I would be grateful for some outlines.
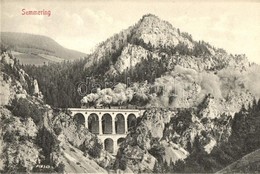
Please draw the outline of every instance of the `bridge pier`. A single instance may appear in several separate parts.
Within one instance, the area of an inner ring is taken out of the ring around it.
[[[125,113],[124,117],[125,115],[125,123],[124,121],[125,125],[125,134],[129,133],[128,132],[128,128],[127,119],[127,114]]]
[[[102,135],[103,134],[102,123],[102,116],[99,115],[99,135]]]
[[[85,122],[85,126],[88,130],[89,127],[88,126],[88,116],[85,116],[84,114]]]
[[[115,129],[115,117],[112,117],[112,134],[116,134]]]

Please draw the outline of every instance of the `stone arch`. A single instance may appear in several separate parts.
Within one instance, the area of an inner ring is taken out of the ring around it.
[[[102,118],[102,126],[103,134],[112,134],[113,127],[112,126],[112,116],[109,114],[107,113],[103,115]]]
[[[125,138],[122,137],[117,140],[117,145],[119,146],[124,140],[125,142]]]
[[[125,134],[125,118],[123,114],[117,114],[115,120],[115,126],[116,134]]]
[[[88,118],[88,128],[91,133],[95,134],[99,134],[99,118],[97,114],[93,113],[89,115]]]
[[[136,114],[129,114],[127,118],[127,124],[128,130],[132,128],[133,127],[135,127],[137,123],[137,119],[135,115]]]
[[[76,125],[85,125],[85,116],[81,113],[76,113],[73,118],[73,121],[76,122]]]
[[[104,141],[104,149],[110,153],[113,153],[114,151],[114,144],[113,139],[109,138],[106,138]]]

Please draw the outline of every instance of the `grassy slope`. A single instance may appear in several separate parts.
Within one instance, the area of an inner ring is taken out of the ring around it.
[[[254,170],[254,169],[257,164],[259,169],[260,165],[260,149],[259,149],[255,151],[246,155],[240,159],[226,167],[217,173],[243,173],[254,172],[257,170]]]
[[[48,62],[44,56],[39,56],[39,54],[43,54],[49,57],[49,56],[53,56],[54,61],[57,61],[58,58],[65,60],[72,60],[77,59],[81,57],[87,56],[87,54],[65,48],[58,44],[57,42],[50,38],[45,36],[29,34],[24,33],[2,32],[1,33],[1,43],[8,46],[13,50],[20,53],[24,53],[26,55],[21,56],[20,57],[18,53],[18,58],[22,59],[27,63],[31,63],[30,60],[37,59],[36,63],[40,64],[44,62]],[[24,57],[27,57],[27,61],[26,59],[24,60]],[[34,57],[37,56],[39,57]]]
[[[65,172],[70,173],[107,173],[107,171],[101,167],[95,162],[94,161],[87,158],[83,155],[83,152],[69,145],[70,146],[65,145],[64,148],[65,148],[64,151],[63,161],[65,165]]]
[[[17,54],[13,55],[19,60],[21,64],[33,64],[37,66],[39,65],[43,65],[45,63],[51,62],[53,61],[44,58],[38,55],[30,54],[22,53]]]

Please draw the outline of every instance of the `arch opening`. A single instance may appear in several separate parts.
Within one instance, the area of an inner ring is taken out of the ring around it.
[[[137,122],[137,119],[135,115],[133,114],[129,114],[127,120],[128,130],[129,130],[136,126]]]
[[[114,146],[113,148],[114,144],[113,146],[113,140],[111,138],[107,138],[106,140],[105,138],[104,145],[105,150],[109,152],[109,153],[113,153],[114,151]]]
[[[106,113],[106,115],[105,113],[102,117],[102,126],[103,134],[112,134],[112,128],[113,130],[112,125],[112,119],[111,115]]]
[[[115,124],[116,134],[125,134],[125,120],[124,115],[120,114],[117,114],[115,120]]]
[[[88,120],[88,128],[91,133],[95,134],[99,134],[99,119],[97,114],[96,114],[93,113],[89,115]]]
[[[82,126],[83,125],[84,127],[85,123],[85,118],[83,114],[81,113],[77,113],[76,115],[75,113],[73,120],[76,124],[78,126]]]

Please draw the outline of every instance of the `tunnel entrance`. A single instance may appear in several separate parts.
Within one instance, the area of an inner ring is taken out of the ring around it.
[[[130,114],[130,116],[129,114],[127,120],[128,130],[130,130],[134,127],[136,126],[137,122],[136,116],[134,114]]]
[[[99,134],[99,119],[97,114],[96,114],[93,113],[89,115],[88,120],[88,128],[91,133],[95,134]]]
[[[116,135],[117,134],[125,134],[125,119],[123,115],[121,114],[117,114],[115,120]]]
[[[105,150],[109,152],[109,153],[113,153],[113,148],[114,150],[113,144],[113,140],[111,138],[107,138],[106,140],[105,138],[104,145]]]
[[[102,126],[103,134],[112,134],[112,118],[110,114],[104,114],[102,117]]]

